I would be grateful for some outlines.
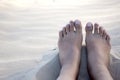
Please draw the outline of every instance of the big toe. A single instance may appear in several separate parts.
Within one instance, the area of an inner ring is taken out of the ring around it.
[[[82,28],[81,22],[79,20],[75,20],[74,23],[76,31],[77,32],[81,32]]]
[[[86,29],[85,27],[86,31],[86,33],[89,34],[91,34],[93,30],[93,24],[90,22],[89,21],[86,25]]]

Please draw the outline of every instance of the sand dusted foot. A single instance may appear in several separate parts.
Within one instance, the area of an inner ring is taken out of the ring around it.
[[[110,42],[110,38],[109,36],[104,29],[97,24],[94,24],[94,26],[93,26],[92,22],[91,24],[90,22],[86,24],[86,43],[88,54],[88,70],[92,79],[95,80],[113,80],[111,75],[109,71],[110,57],[110,51],[111,47]],[[93,28],[94,28],[94,32],[93,33]]]
[[[70,24],[66,25],[66,27],[64,27],[62,31],[59,32],[59,39],[58,43],[59,51],[59,56],[62,68],[61,69],[60,74],[57,80],[76,80],[76,79],[78,72],[80,61],[80,53],[82,42],[83,37],[82,36],[82,29],[81,22],[78,20],[74,21],[76,22],[71,21]]]

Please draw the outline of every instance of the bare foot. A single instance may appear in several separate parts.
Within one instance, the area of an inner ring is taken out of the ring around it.
[[[83,37],[82,34],[82,29],[81,22],[77,20],[75,22],[71,21],[70,24],[66,25],[66,28],[65,26],[61,32],[60,30],[59,36],[59,40],[58,44],[59,48],[59,56],[62,68],[60,74],[59,78],[57,79],[60,80],[75,80],[75,79],[77,76],[78,71],[80,62],[80,53],[82,42]]]
[[[111,47],[110,42],[110,38],[109,36],[104,29],[97,24],[94,24],[94,33],[92,33],[93,29],[93,24],[89,22],[89,23],[86,24],[86,42],[88,54],[88,70],[92,78],[96,80],[112,80],[112,78],[110,74],[109,69],[108,70],[110,59],[109,59],[110,57],[110,51]]]

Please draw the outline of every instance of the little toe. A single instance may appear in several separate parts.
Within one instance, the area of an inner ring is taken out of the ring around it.
[[[98,34],[98,26],[99,26],[96,22],[94,25],[94,34]]]
[[[74,30],[74,22],[72,21],[70,21],[70,32],[73,32]]]
[[[86,25],[86,29],[85,27],[86,31],[86,33],[89,34],[91,34],[93,30],[93,24],[90,22],[89,21]]]
[[[60,31],[59,34],[59,38],[62,39],[63,37],[63,31]]]
[[[110,37],[107,33],[106,38],[106,39],[109,43],[110,41]]]
[[[80,21],[79,20],[75,20],[74,24],[75,26],[76,32],[80,32],[82,30],[82,26]]]
[[[111,49],[110,41],[110,37],[107,33],[106,40],[108,44],[108,46],[109,44]]]
[[[99,35],[102,36],[103,34],[103,28],[101,27],[99,27]]]

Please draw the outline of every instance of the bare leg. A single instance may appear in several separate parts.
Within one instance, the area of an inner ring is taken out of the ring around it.
[[[87,22],[86,29],[86,42],[88,54],[88,69],[92,79],[97,80],[113,80],[113,79],[109,71],[108,66],[109,68],[110,55],[110,51],[111,47],[110,42],[110,38],[109,36],[104,29],[97,24],[94,24],[94,33],[92,33],[93,29],[93,24],[89,22],[88,24]]]
[[[60,30],[59,36],[59,40],[58,44],[59,48],[59,56],[62,68],[61,69],[60,74],[57,80],[76,80],[76,79],[78,72],[80,61],[80,53],[82,42],[82,29],[81,22],[77,20],[75,22],[71,21],[70,24],[66,25],[66,28],[65,26],[61,32]]]

